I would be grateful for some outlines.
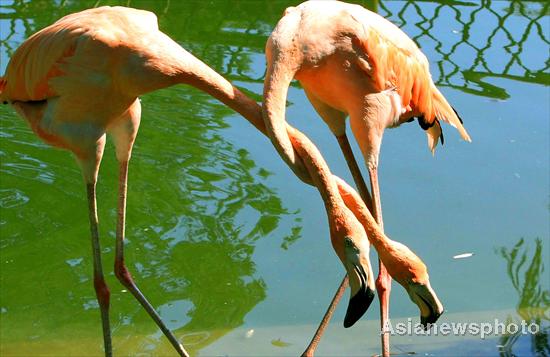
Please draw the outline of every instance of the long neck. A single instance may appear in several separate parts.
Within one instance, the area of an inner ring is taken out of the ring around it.
[[[176,84],[187,84],[195,87],[209,94],[239,113],[267,137],[272,138],[264,122],[262,110],[260,105],[236,88],[226,79],[200,60],[182,48],[166,36],[164,41],[172,41],[169,50],[164,53],[164,61],[159,61],[159,66],[164,66],[159,72],[156,83],[147,82],[148,88],[140,90],[142,93]],[[305,183],[312,184],[304,166],[298,158],[294,158],[287,162],[296,175]],[[282,99],[282,119],[276,122],[282,127],[275,132],[280,136],[284,136],[290,148],[289,152],[293,154],[293,150],[287,135],[287,128],[290,128],[284,119],[284,107],[286,100]],[[274,143],[276,147],[279,140],[275,139]],[[286,161],[288,156],[283,155]]]
[[[295,48],[296,44],[297,28],[299,23],[300,17],[298,13],[289,14],[285,12],[285,16],[281,19],[267,41],[265,50],[267,65],[263,94],[264,98],[263,110],[264,118],[269,135],[276,149],[288,165],[292,167],[298,165],[289,136],[285,127],[286,121],[285,117],[286,103],[289,85],[300,66],[302,59],[299,50]]]
[[[389,239],[380,228],[380,227],[376,222],[374,218],[366,206],[362,205],[362,213],[359,220],[363,226],[367,234],[369,241],[374,245],[375,249],[379,252],[383,249],[388,248],[389,244]]]
[[[178,84],[188,84],[208,93],[243,116],[261,132],[268,135],[263,122],[261,106],[241,92],[222,76],[200,60],[194,56],[165,34],[159,31],[149,39],[147,48],[141,47],[135,50],[140,56],[133,55],[131,63],[125,63],[123,74],[124,83],[128,86],[127,91],[138,96],[159,89]]]
[[[185,70],[177,76],[177,82],[187,84],[193,86],[209,94],[234,110],[245,118],[260,131],[265,135],[268,135],[263,121],[261,107],[253,100],[236,88],[226,79],[204,63],[189,53],[185,62]]]
[[[369,240],[375,247],[378,252],[388,249],[391,243],[390,239],[382,231],[369,210],[364,203],[357,192],[343,180],[335,176],[333,176],[338,188],[339,193],[346,205],[358,219],[363,226],[367,234]]]
[[[302,133],[295,129],[289,129],[288,131],[294,147],[302,159],[315,185],[319,190],[328,212],[333,212],[339,209],[343,203],[339,193],[336,184],[332,179],[332,175],[327,164],[318,150],[312,142]]]

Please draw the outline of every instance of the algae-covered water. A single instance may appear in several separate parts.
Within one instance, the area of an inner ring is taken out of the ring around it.
[[[550,119],[549,62],[550,19],[548,2],[366,1],[361,4],[380,13],[404,29],[418,43],[431,62],[432,76],[446,96],[459,111],[474,142],[462,142],[453,127],[444,126],[446,143],[431,157],[423,131],[414,123],[386,132],[381,154],[380,177],[385,229],[389,236],[410,246],[429,266],[431,283],[447,309],[440,322],[528,322],[543,326],[538,335],[523,334],[444,336],[392,336],[392,352],[437,355],[549,355],[548,327],[550,299],[549,156]],[[330,245],[324,207],[316,190],[301,183],[278,157],[270,142],[242,118],[199,90],[178,85],[143,96],[142,122],[130,167],[128,201],[126,261],[141,289],[193,355],[298,355],[307,344],[344,273]],[[71,154],[43,145],[9,106],[0,107],[0,356],[98,356],[102,354],[100,318],[92,282],[91,254],[85,188]],[[161,30],[260,102],[266,61],[262,50],[271,31],[290,1],[0,1],[0,73],[22,40],[66,14],[99,5],[126,5],[156,12]],[[112,275],[118,169],[110,143],[102,164],[98,186],[100,230],[105,268],[112,295],[111,315],[115,356],[150,356],[175,355],[155,325]],[[358,324],[349,330],[341,327],[346,304],[341,304],[319,349],[319,355],[371,355],[379,351],[377,301]],[[334,138],[312,108],[298,84],[289,91],[287,118],[315,142],[335,173],[353,182]],[[393,283],[391,311],[392,321],[418,321],[418,311],[400,286]],[[466,259],[452,258],[468,252]]]

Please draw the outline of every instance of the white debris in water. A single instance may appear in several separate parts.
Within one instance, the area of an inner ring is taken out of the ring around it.
[[[254,334],[255,330],[254,332],[254,329],[250,329],[246,331],[245,336],[247,338],[251,338]]]
[[[474,253],[464,253],[460,254],[453,256],[453,259],[461,259],[468,258],[474,255]]]
[[[76,258],[72,259],[66,260],[66,262],[70,267],[74,267],[82,263],[83,259],[84,258]]]

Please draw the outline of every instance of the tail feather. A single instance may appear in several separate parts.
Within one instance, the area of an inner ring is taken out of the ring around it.
[[[424,116],[420,116],[417,118],[419,124],[422,129],[426,131],[427,136],[428,140],[428,145],[433,155],[435,152],[435,148],[437,145],[439,139],[441,139],[441,144],[444,145],[444,138],[442,128],[438,119],[436,118],[431,122],[427,121]]]
[[[428,144],[429,148],[433,155],[435,154],[435,149],[438,143],[440,136],[443,145],[443,134],[438,120],[434,121],[434,125],[430,126],[426,131],[426,133],[428,140]]]
[[[443,145],[444,139],[440,121],[446,122],[457,129],[464,140],[471,143],[471,139],[464,127],[462,119],[457,112],[447,101],[438,89],[433,84],[432,89],[432,96],[431,100],[432,104],[431,113],[432,118],[422,116],[418,118],[420,126],[425,130],[427,135],[429,148],[433,154],[440,138]]]
[[[444,140],[445,142],[444,138],[443,131],[441,126],[439,120],[436,120],[437,124],[437,125],[440,129],[440,133],[441,145],[444,145]]]
[[[458,115],[454,108],[452,108],[444,97],[438,89],[433,85],[432,92],[432,103],[434,110],[436,114],[436,118],[449,124],[456,128],[459,132],[462,138],[466,141],[471,142],[471,139],[467,132],[462,124],[463,122],[461,118]]]
[[[451,107],[453,110],[455,114],[459,120],[461,124],[463,124],[463,120],[462,119],[459,115],[455,108],[451,106]]]

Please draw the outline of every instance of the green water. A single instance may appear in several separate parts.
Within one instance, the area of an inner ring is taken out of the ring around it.
[[[430,60],[433,78],[462,116],[474,143],[463,143],[453,128],[444,127],[446,142],[432,157],[421,129],[414,123],[386,132],[381,154],[380,177],[385,227],[389,236],[410,246],[429,266],[431,282],[447,310],[441,321],[490,321],[497,317],[548,324],[550,300],[549,183],[550,82],[548,53],[550,34],[549,5],[545,2],[369,2],[362,3],[400,25],[421,47]],[[193,87],[177,86],[142,97],[142,123],[130,167],[127,222],[127,263],[140,287],[180,340],[196,355],[296,355],[303,351],[344,273],[330,245],[324,208],[317,192],[298,181],[275,152],[268,140],[232,111]],[[72,155],[41,143],[9,106],[0,106],[0,290],[0,356],[95,356],[103,354],[100,321],[91,278],[91,254],[84,185]],[[286,7],[296,2],[266,1],[0,1],[0,73],[4,72],[9,57],[24,39],[68,13],[98,5],[119,4],[155,11],[162,30],[260,102],[265,68],[263,49],[267,37]],[[111,314],[114,350],[117,356],[175,355],[152,321],[112,275],[115,221],[117,166],[110,143],[101,167],[98,191],[101,244],[112,297]],[[503,345],[517,355],[550,354],[547,330],[535,336],[457,337],[449,341],[436,336],[395,338],[392,350],[441,355],[500,355]],[[287,117],[291,123],[307,133],[318,146],[334,172],[352,182],[336,143],[297,85],[289,90]],[[377,352],[379,340],[375,333],[366,334],[363,326],[376,326],[378,307],[376,301],[362,320],[366,322],[346,331],[341,327],[346,303],[339,306],[328,334],[319,347],[319,355],[370,354]],[[391,318],[418,318],[418,312],[399,285],[393,284]],[[469,259],[452,259],[460,253],[474,253]]]

